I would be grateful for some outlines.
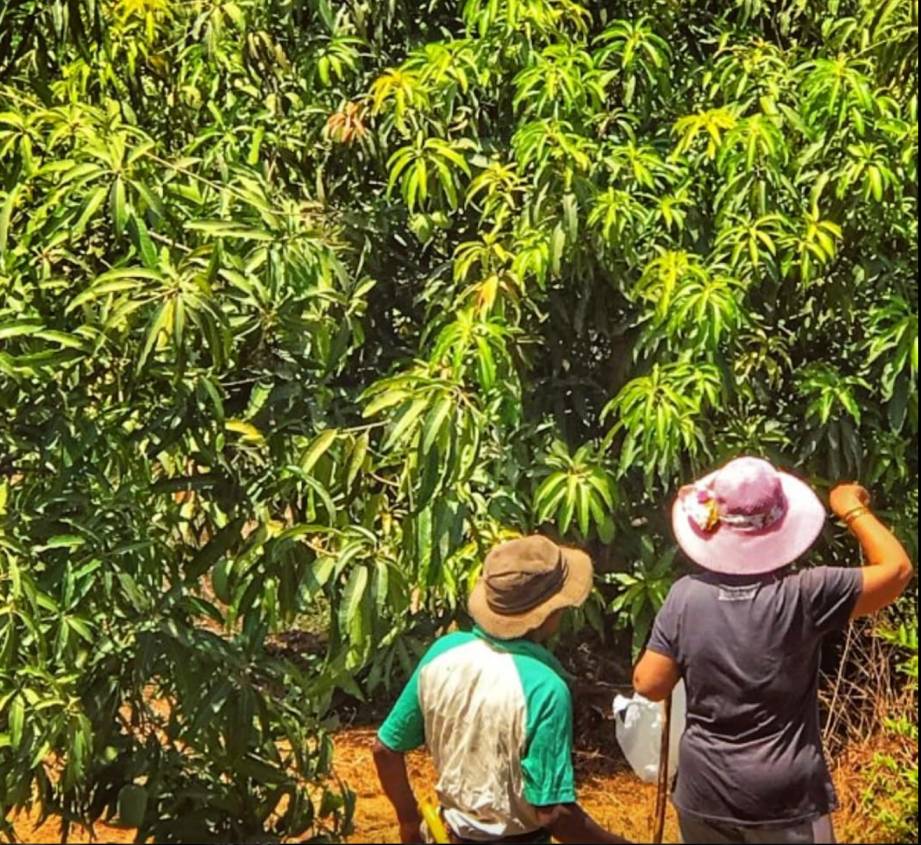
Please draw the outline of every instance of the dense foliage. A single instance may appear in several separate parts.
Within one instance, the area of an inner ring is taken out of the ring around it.
[[[322,723],[336,688],[357,694],[399,681],[433,629],[457,617],[486,548],[509,533],[540,529],[590,547],[599,564],[598,591],[584,612],[601,631],[628,625],[639,645],[673,574],[665,504],[679,483],[739,451],[764,454],[823,485],[844,475],[866,481],[907,540],[917,529],[917,0],[620,0],[427,0],[6,0],[0,14],[0,810],[32,802],[75,821],[115,813],[161,842],[336,834],[348,814],[348,796],[307,789],[330,764]],[[297,663],[272,646],[272,634],[317,611],[328,614],[329,641]],[[842,560],[842,534],[830,525],[820,555]]]

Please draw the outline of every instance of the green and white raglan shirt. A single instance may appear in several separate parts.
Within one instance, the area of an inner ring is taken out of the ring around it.
[[[533,807],[575,802],[572,760],[572,704],[561,666],[546,649],[528,640],[496,640],[477,627],[471,632],[456,632],[440,638],[429,648],[379,731],[379,740],[390,749],[404,752],[427,744],[438,775],[436,789],[447,823],[459,837],[480,840],[499,839],[537,830],[539,826]]]

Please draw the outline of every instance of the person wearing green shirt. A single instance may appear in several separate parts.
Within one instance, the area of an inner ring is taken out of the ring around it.
[[[512,540],[494,548],[486,558],[480,580],[470,595],[469,612],[476,624],[472,631],[449,633],[431,644],[378,733],[373,756],[381,783],[399,818],[401,842],[430,841],[432,835],[422,820],[409,780],[403,754],[426,744],[436,768],[440,815],[451,842],[542,842],[619,843],[627,841],[598,826],[577,803],[572,762],[572,702],[562,667],[543,645],[556,631],[565,609],[583,604],[592,586],[592,562],[584,552],[559,546],[541,535]]]

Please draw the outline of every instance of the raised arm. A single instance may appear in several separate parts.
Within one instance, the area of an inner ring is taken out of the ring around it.
[[[861,593],[852,612],[852,618],[877,612],[895,601],[906,588],[913,575],[913,566],[902,544],[870,510],[868,491],[858,484],[841,484],[834,488],[830,495],[830,505],[835,514],[845,522],[860,544],[865,556],[866,564],[862,569],[862,586]]]

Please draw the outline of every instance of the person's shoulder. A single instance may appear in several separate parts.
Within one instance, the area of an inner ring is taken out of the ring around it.
[[[453,631],[438,637],[428,648],[424,653],[420,661],[421,665],[424,665],[441,655],[456,648],[467,644],[477,639],[474,633],[470,631]]]
[[[783,582],[792,584],[813,581],[819,581],[831,577],[835,577],[842,572],[848,571],[847,567],[840,567],[822,564],[803,566],[793,571],[789,571],[782,574]]]
[[[784,578],[784,583],[799,589],[814,589],[841,584],[847,584],[861,578],[860,568],[829,565],[816,565],[797,570],[788,574]]]
[[[690,573],[679,576],[673,583],[671,587],[671,591],[679,591],[688,589],[695,584],[704,581],[706,577],[704,573]]]
[[[545,663],[538,661],[534,661],[529,667],[519,667],[522,685],[529,708],[537,703],[539,712],[548,713],[561,713],[566,710],[571,710],[572,704],[572,696],[570,688],[566,680],[556,671]]]
[[[683,575],[676,579],[670,587],[666,600],[671,602],[682,601],[689,595],[700,588],[708,582],[703,574],[693,573]]]
[[[463,644],[478,638],[473,631],[465,630],[455,630],[444,634],[439,637],[434,641],[433,646],[437,645],[450,646]]]
[[[543,696],[559,698],[569,702],[570,696],[570,689],[565,677],[565,670],[551,654],[541,647],[537,647],[533,650],[519,652],[514,655],[514,661],[525,692],[528,696],[538,693]]]
[[[670,588],[663,604],[659,611],[660,615],[670,617],[684,613],[691,607],[700,607],[702,602],[706,604],[716,592],[715,585],[718,585],[718,580],[713,573],[705,572],[694,572],[680,576],[674,581]]]

